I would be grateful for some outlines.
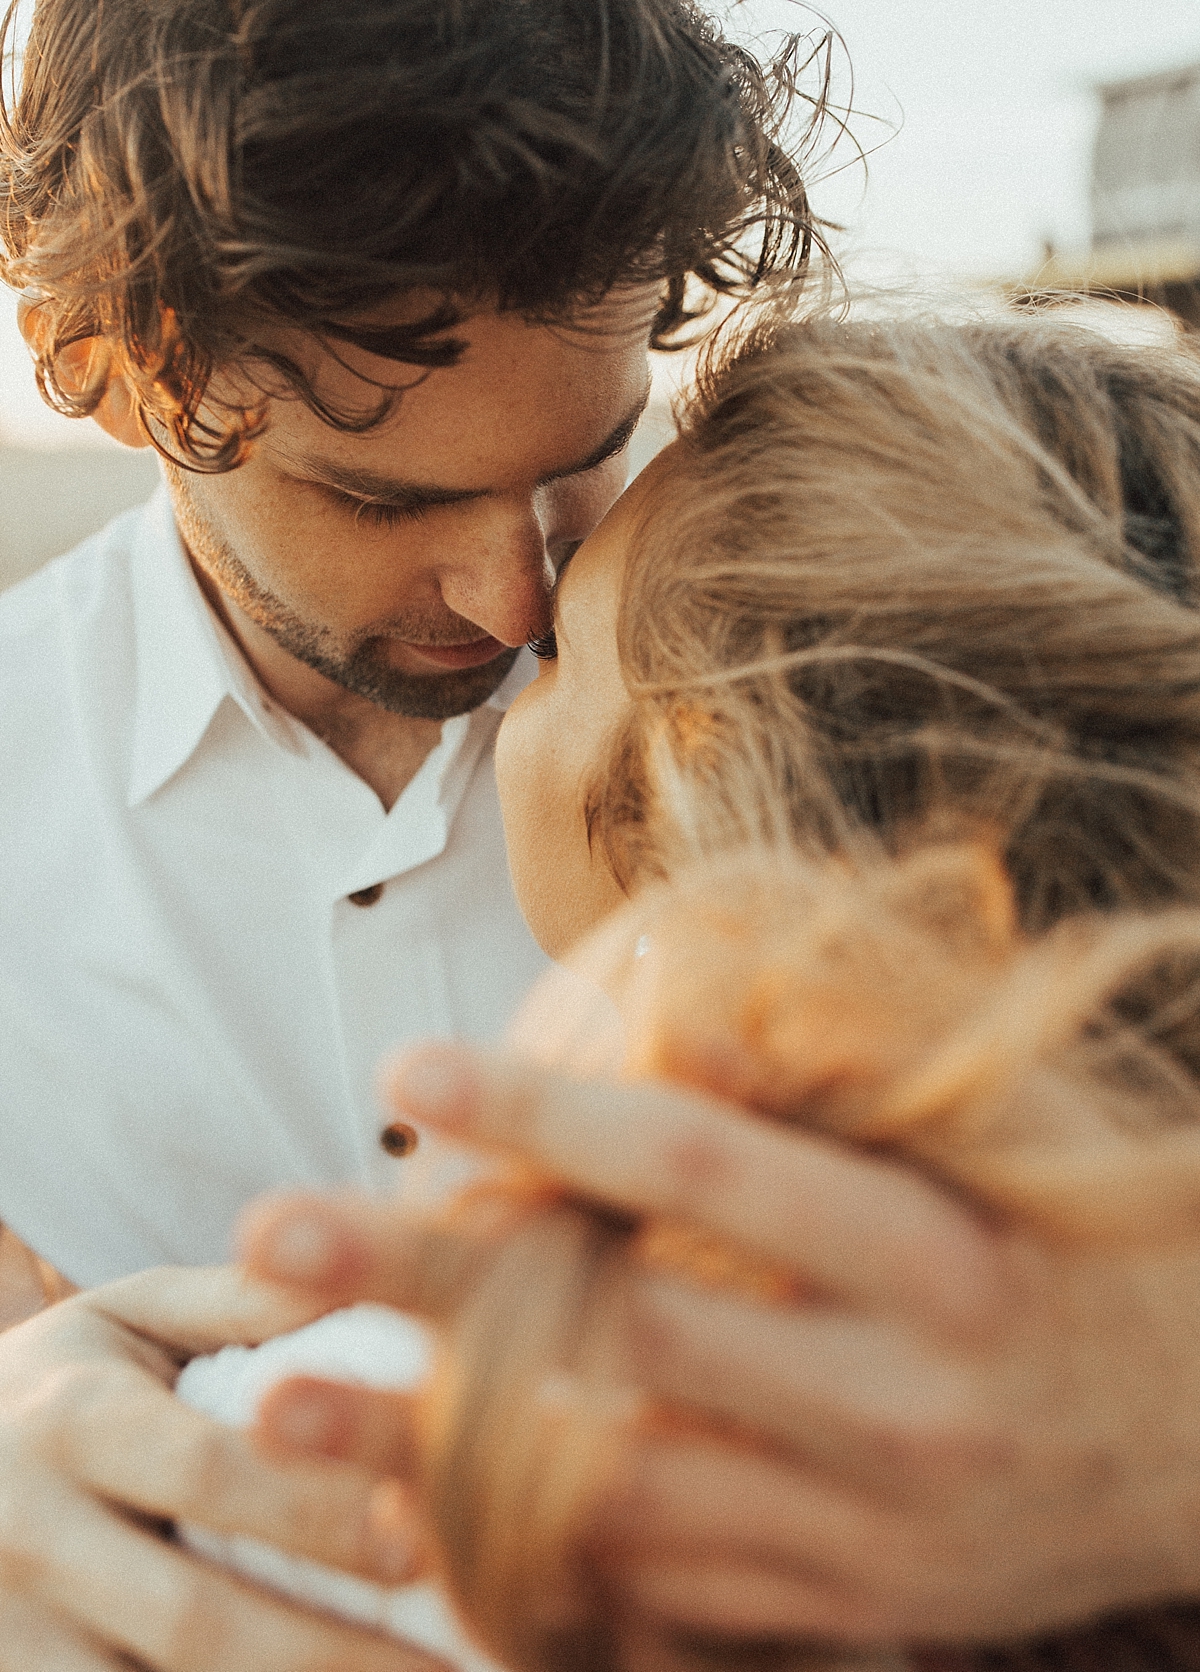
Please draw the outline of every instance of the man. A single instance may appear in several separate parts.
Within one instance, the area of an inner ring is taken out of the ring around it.
[[[6,278],[24,292],[23,322],[45,391],[58,406],[163,455],[165,484],[156,501],[5,597],[0,606],[4,888],[0,909],[0,1220],[73,1285],[90,1286],[149,1265],[223,1259],[236,1213],[261,1189],[297,1182],[435,1194],[455,1173],[432,1139],[380,1132],[371,1074],[386,1045],[427,1034],[491,1036],[541,963],[510,897],[489,758],[500,711],[526,675],[520,646],[545,629],[553,573],[623,486],[622,453],[647,396],[647,347],[684,327],[705,292],[798,280],[808,246],[804,193],[777,145],[766,82],[681,0],[39,0],[0,157]],[[199,1347],[285,1327],[305,1311],[267,1292],[208,1297],[182,1277],[170,1303],[69,1301],[0,1341],[0,1666],[49,1667],[387,1667],[419,1661],[213,1574],[158,1537],[159,1522],[186,1516],[398,1577],[409,1562],[397,1502],[362,1473],[269,1467],[243,1444],[178,1408],[166,1393],[179,1360]]]

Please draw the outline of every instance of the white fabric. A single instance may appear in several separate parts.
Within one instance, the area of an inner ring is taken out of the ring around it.
[[[385,1307],[362,1305],[326,1316],[307,1327],[253,1349],[231,1345],[213,1356],[192,1361],[182,1372],[175,1392],[184,1402],[218,1420],[236,1426],[249,1426],[265,1393],[279,1381],[296,1374],[326,1376],[385,1389],[410,1389],[422,1379],[428,1364],[428,1339],[420,1324]],[[386,1588],[245,1538],[232,1538],[195,1527],[180,1529],[184,1540],[199,1553],[298,1600],[435,1651],[466,1672],[498,1672],[494,1664],[467,1640],[440,1591],[430,1584]]]
[[[531,674],[525,657],[489,705],[445,724],[442,741],[389,813],[334,753],[273,703],[202,598],[161,489],[152,502],[0,598],[0,1217],[75,1283],[90,1285],[154,1264],[222,1261],[241,1205],[272,1186],[352,1184],[429,1198],[461,1175],[462,1160],[430,1140],[400,1161],[382,1152],[372,1076],[387,1047],[425,1036],[493,1037],[544,964],[511,895],[490,756],[502,709]],[[346,896],[386,881],[380,903],[361,909]]]

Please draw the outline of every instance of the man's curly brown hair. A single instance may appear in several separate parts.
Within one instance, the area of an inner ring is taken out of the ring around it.
[[[371,387],[361,411],[331,408],[297,360],[264,341],[267,325],[298,325],[335,353],[346,342],[417,369],[452,365],[464,347],[453,331],[479,302],[541,321],[566,320],[619,285],[661,285],[653,342],[666,347],[714,296],[800,282],[810,255],[814,228],[799,172],[782,139],[806,45],[794,39],[769,69],[727,41],[689,0],[38,0],[17,88],[0,102],[0,277],[38,299],[38,374],[46,399],[69,416],[95,411],[114,365],[127,376],[152,439],[194,470],[231,469],[263,422],[264,406],[200,412],[214,370],[237,366],[260,387],[292,391],[334,427],[364,431],[390,411],[396,391]],[[364,313],[405,292],[438,299],[417,321],[385,330],[363,326]],[[62,351],[85,338],[103,345],[83,388],[61,371]],[[15,62],[16,4],[0,26],[0,43]]]

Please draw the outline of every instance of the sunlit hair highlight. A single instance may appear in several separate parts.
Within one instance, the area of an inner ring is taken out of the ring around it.
[[[661,299],[646,328],[660,346],[674,343],[717,297],[793,288],[805,278],[817,234],[795,156],[806,147],[792,120],[807,98],[813,133],[827,93],[829,38],[788,41],[770,65],[729,43],[691,0],[253,0],[38,0],[18,77],[0,109],[0,276],[37,300],[38,375],[48,401],[71,416],[94,412],[113,371],[128,376],[152,437],[190,467],[221,471],[238,462],[272,392],[299,396],[326,422],[352,434],[381,421],[411,378],[457,361],[470,308],[491,305],[537,320],[570,320],[616,288],[650,285]],[[366,349],[386,364],[352,409],[332,406],[307,366],[271,334],[280,325],[299,328],[332,355]],[[240,371],[247,396],[201,411],[214,371]],[[84,378],[64,370],[64,350],[92,338],[101,343]],[[370,311],[405,296],[418,302],[390,328],[366,322]],[[9,6],[4,36],[13,77],[17,5]]]
[[[709,370],[659,492],[646,503],[625,578],[618,629],[622,665],[635,700],[629,725],[613,747],[619,793],[594,796],[593,832],[624,877],[748,841],[799,843],[807,852],[834,851],[867,838],[893,853],[930,821],[983,822],[1002,847],[1029,930],[1081,909],[1197,897],[1200,640],[1196,562],[1200,535],[1200,364],[1182,352],[1118,348],[1093,332],[1042,319],[954,325],[821,320],[760,333],[730,364]]]

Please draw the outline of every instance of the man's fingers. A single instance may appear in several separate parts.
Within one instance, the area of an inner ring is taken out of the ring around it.
[[[412,1394],[379,1390],[315,1377],[295,1376],[274,1385],[259,1404],[253,1436],[262,1451],[276,1458],[325,1457],[349,1463],[380,1476],[411,1479],[417,1467],[416,1400]]]
[[[22,1561],[22,1593],[51,1607],[64,1595],[70,1595],[74,1619],[100,1642],[131,1656],[154,1672],[210,1672],[213,1667],[236,1667],[239,1672],[325,1672],[333,1665],[346,1672],[447,1672],[438,1659],[275,1599],[132,1526],[113,1511],[63,1489],[47,1476],[29,1496],[36,1524],[25,1528]]]
[[[853,1641],[853,1630],[846,1630],[844,1602],[825,1587],[790,1574],[738,1564],[732,1556],[727,1560],[644,1563],[617,1570],[616,1581],[623,1603],[637,1615],[670,1623],[676,1633],[762,1640],[818,1638],[837,1635],[844,1641]]]
[[[457,1139],[511,1153],[580,1191],[625,1210],[691,1221],[785,1265],[826,1292],[917,1320],[975,1329],[996,1301],[1001,1274],[989,1236],[973,1218],[931,1183],[891,1161],[850,1152],[825,1139],[767,1122],[710,1098],[653,1083],[622,1084],[565,1079],[503,1052],[439,1044],[412,1050],[391,1062],[383,1077],[384,1092],[396,1109]]]
[[[901,1535],[901,1526],[861,1501],[767,1458],[696,1439],[647,1437],[630,1463],[623,1484],[597,1514],[592,1545],[602,1566],[637,1605],[692,1630],[722,1629],[732,1635],[800,1637],[831,1631],[864,1641],[887,1632],[891,1623],[873,1604],[873,1576],[863,1573],[863,1550],[879,1551],[884,1587],[890,1577],[887,1553]],[[726,1587],[730,1575],[737,1576],[737,1590]]]
[[[148,1516],[200,1524],[212,1530],[259,1538],[305,1557],[359,1573],[388,1585],[411,1579],[419,1565],[416,1536],[397,1512],[397,1505],[365,1470],[334,1462],[271,1463],[260,1456],[248,1435],[192,1410],[135,1368],[105,1368],[80,1370],[62,1384],[52,1413],[53,1431],[41,1448],[54,1453],[48,1460],[100,1496]]]
[[[251,1346],[311,1322],[324,1309],[312,1300],[270,1283],[250,1279],[234,1266],[200,1268],[158,1268],[105,1286],[101,1298],[95,1291],[80,1300],[114,1322],[178,1353],[181,1359],[211,1353],[232,1342]]]
[[[52,1668],[54,1672],[132,1672],[129,1659],[86,1640],[82,1634],[27,1597],[8,1596],[0,1600],[0,1672],[30,1672],[31,1668]]]
[[[790,1572],[808,1582],[838,1579],[870,1533],[877,1544],[880,1518],[874,1510],[801,1471],[752,1451],[689,1435],[647,1434],[642,1439],[593,1517],[596,1547],[620,1558],[636,1555],[702,1560],[727,1559],[734,1552],[746,1565],[787,1565]]]

